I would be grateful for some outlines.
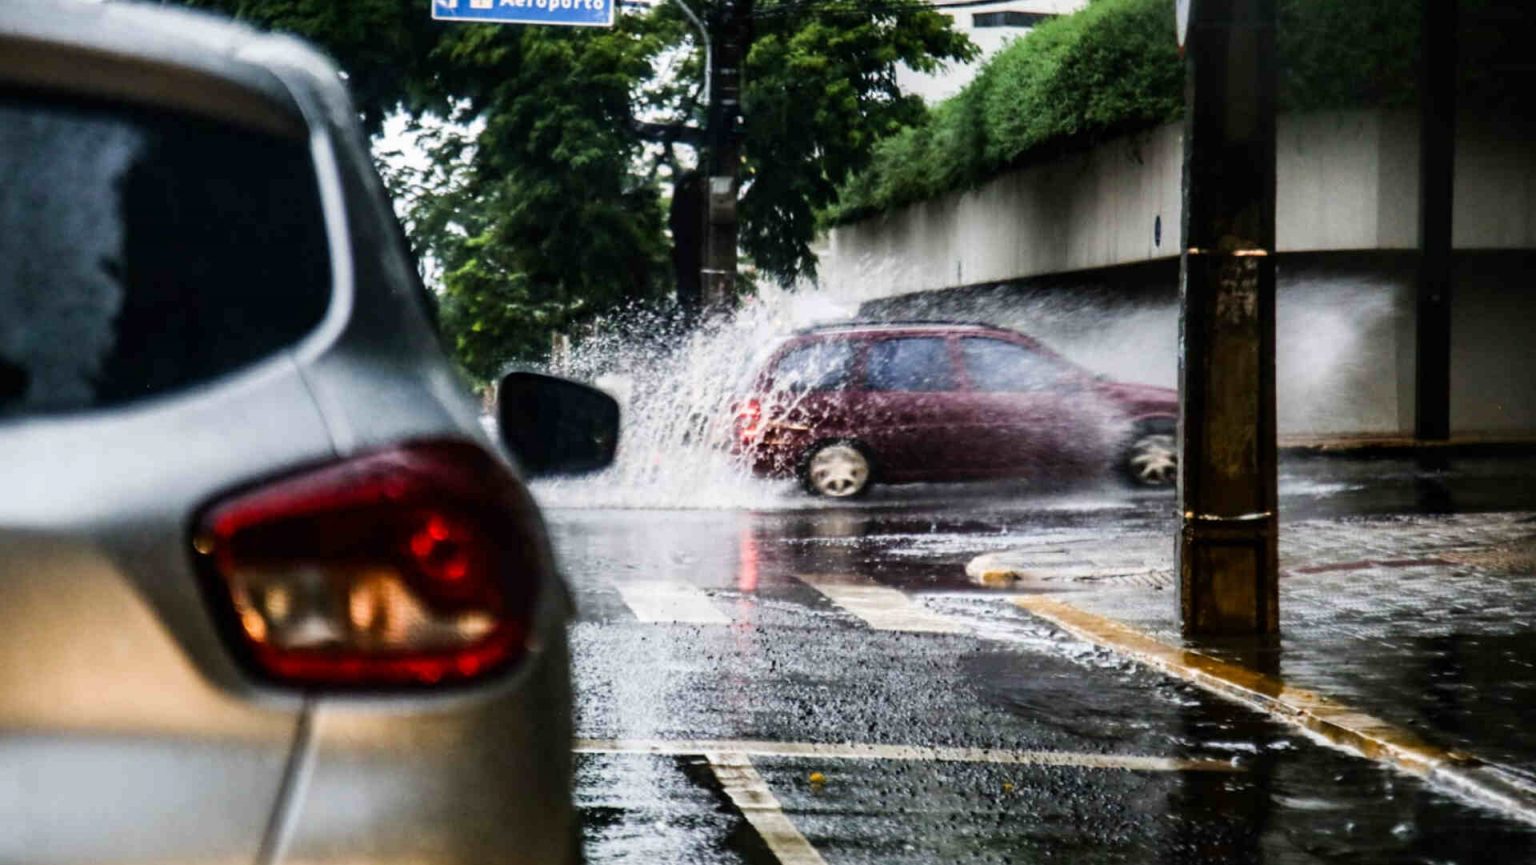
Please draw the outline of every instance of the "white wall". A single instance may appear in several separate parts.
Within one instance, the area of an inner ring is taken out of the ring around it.
[[[820,263],[821,282],[839,292],[858,282],[873,295],[890,295],[1091,268],[1176,255],[1180,206],[1181,148],[1178,128],[1168,127],[1120,140],[1084,153],[1008,173],[973,190],[950,194],[832,231]],[[1154,237],[1154,220],[1162,223],[1161,240]]]
[[[1180,127],[1172,125],[1107,143],[1092,150],[1013,171],[971,190],[950,194],[831,231],[821,261],[821,282],[839,292],[875,297],[1132,263],[1177,255],[1181,209],[1182,145]],[[1277,132],[1277,247],[1280,252],[1416,248],[1417,244],[1418,150],[1416,118],[1406,112],[1350,111],[1280,117]],[[1497,126],[1464,122],[1457,141],[1454,243],[1462,249],[1536,248],[1536,126]]]

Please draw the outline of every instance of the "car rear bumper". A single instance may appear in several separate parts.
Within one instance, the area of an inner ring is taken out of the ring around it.
[[[771,431],[763,437],[747,443],[736,442],[731,451],[733,457],[750,470],[754,476],[767,479],[783,479],[796,477],[799,473],[800,461],[809,443],[798,436],[774,435]]]
[[[278,863],[420,863],[434,865],[578,863],[579,829],[572,804],[572,738],[567,649],[563,628],[555,628],[556,635],[514,683],[489,699],[479,696],[428,702],[415,712],[369,710],[366,705],[322,702],[315,710],[298,782],[287,784]]]

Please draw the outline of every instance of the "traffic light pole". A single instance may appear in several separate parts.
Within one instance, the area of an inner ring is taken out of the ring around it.
[[[1278,585],[1275,396],[1275,50],[1275,0],[1192,0],[1186,49],[1186,117],[1184,131],[1184,204],[1180,296],[1180,531],[1178,541],[1179,600],[1182,631],[1189,636],[1278,634]]]
[[[741,157],[740,108],[742,70],[751,39],[752,0],[723,0],[715,19],[716,25],[713,54],[708,60],[713,87],[710,92],[707,125],[708,172],[706,180],[704,250],[701,272],[705,309],[724,307],[735,295],[739,236],[737,206]]]

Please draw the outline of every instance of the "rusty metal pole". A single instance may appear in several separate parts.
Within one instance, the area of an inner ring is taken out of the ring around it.
[[[1425,0],[1422,18],[1420,96],[1420,248],[1416,313],[1415,435],[1419,440],[1444,441],[1450,437],[1450,377],[1452,270],[1452,210],[1454,191],[1454,168],[1456,49],[1458,18],[1456,0]]]
[[[1181,405],[1179,427],[1181,528],[1178,541],[1181,629],[1190,636],[1278,633],[1278,592],[1275,400],[1275,0],[1192,0],[1186,48],[1186,117],[1184,131],[1184,198],[1180,336]]]

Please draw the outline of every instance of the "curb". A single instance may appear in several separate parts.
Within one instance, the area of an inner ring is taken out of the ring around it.
[[[1428,457],[1464,458],[1469,457],[1518,456],[1536,454],[1536,437],[1489,437],[1467,436],[1443,440],[1427,440],[1396,436],[1280,436],[1277,443],[1281,455],[1307,457],[1397,458]]]
[[[1149,565],[1143,562],[1112,564],[1071,564],[1029,563],[1025,566],[1019,566],[1017,551],[1001,551],[975,556],[966,563],[965,572],[971,583],[992,588],[1009,587],[1028,582],[1044,585],[1056,584],[1061,585],[1083,581],[1087,584],[1112,582],[1135,578],[1152,579],[1170,574],[1167,567]]]
[[[1528,824],[1536,825],[1536,785],[1467,753],[1431,745],[1412,732],[1317,693],[1289,686],[1282,679],[1187,649],[1171,646],[1127,625],[1044,595],[1014,596],[1014,605],[1067,631],[1077,637],[1120,654],[1143,665],[1241,703],[1312,734],[1333,745],[1400,770]]]

